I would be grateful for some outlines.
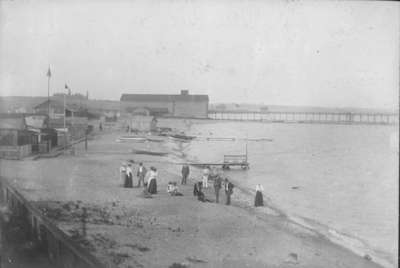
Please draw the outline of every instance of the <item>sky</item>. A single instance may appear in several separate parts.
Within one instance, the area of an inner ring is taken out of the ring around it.
[[[208,94],[211,102],[263,103],[270,105],[297,105],[330,107],[397,108],[399,97],[400,4],[395,1],[312,1],[210,0],[196,1],[186,0],[112,1],[92,0],[86,1],[2,0],[0,4],[0,95],[29,96],[47,96],[47,68],[51,67],[50,93],[63,92],[65,83],[75,93],[89,94],[90,98],[118,100],[122,93],[177,94],[184,88],[194,94]]]

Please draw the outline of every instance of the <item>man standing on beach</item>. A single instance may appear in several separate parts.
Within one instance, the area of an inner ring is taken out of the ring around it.
[[[234,186],[231,182],[230,183],[226,177],[224,183],[224,184],[226,199],[226,205],[230,205],[231,201],[231,196],[233,192],[233,188]]]
[[[139,165],[138,172],[137,170],[138,183],[137,187],[140,187],[141,185],[142,182],[144,187],[144,179],[147,171],[146,168],[142,165],[144,164],[140,162]]]
[[[184,164],[182,168],[182,179],[181,184],[183,184],[181,185],[186,184],[187,180],[188,175],[189,177],[190,170],[188,165],[186,164]]]
[[[214,187],[216,199],[216,203],[219,203],[219,192],[222,187],[222,179],[219,173],[215,178],[214,181]]]

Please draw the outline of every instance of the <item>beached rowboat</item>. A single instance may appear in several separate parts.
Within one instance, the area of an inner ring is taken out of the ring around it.
[[[178,134],[171,134],[173,135],[169,135],[169,137],[180,140],[186,140],[188,141],[193,139],[197,137],[193,136],[190,136]]]
[[[145,137],[137,136],[122,136],[118,138],[117,141],[129,141],[138,142],[142,142],[146,141],[146,138]]]
[[[153,155],[158,156],[163,156],[169,154],[166,152],[158,152],[154,151],[140,150],[133,149],[132,152],[132,153],[137,154]]]

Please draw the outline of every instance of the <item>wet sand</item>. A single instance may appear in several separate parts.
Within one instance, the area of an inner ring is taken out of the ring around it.
[[[231,206],[209,202],[199,202],[192,194],[194,178],[199,178],[199,171],[193,168],[187,186],[179,186],[184,196],[172,197],[165,192],[168,181],[180,181],[179,173],[181,166],[172,163],[182,161],[180,152],[172,151],[169,157],[161,157],[130,154],[131,148],[142,149],[155,148],[159,150],[169,149],[158,144],[115,143],[118,133],[104,134],[89,142],[89,151],[85,152],[82,148],[77,148],[76,155],[65,155],[58,158],[34,161],[2,161],[1,175],[6,176],[16,185],[27,198],[46,211],[47,215],[65,232],[76,239],[103,262],[113,264],[119,267],[169,267],[174,263],[194,267],[381,267],[374,263],[334,244],[322,236],[293,223],[278,212],[265,207],[259,208],[252,208],[253,197],[237,188],[234,189]],[[144,199],[141,188],[126,189],[122,187],[118,172],[121,162],[132,158],[136,162],[143,161],[148,168],[151,164],[157,167],[159,172],[158,186],[159,194]],[[82,210],[83,206],[87,209],[86,236],[83,238]],[[205,192],[208,199],[214,201],[214,193],[212,187]],[[221,190],[221,202],[225,197]]]

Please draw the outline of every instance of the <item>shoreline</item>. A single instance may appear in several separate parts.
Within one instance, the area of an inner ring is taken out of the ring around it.
[[[231,205],[248,211],[252,213],[259,214],[263,216],[268,215],[279,217],[291,224],[296,226],[295,229],[310,235],[315,235],[323,238],[337,245],[349,250],[353,253],[359,256],[381,265],[386,268],[394,267],[395,265],[385,258],[378,256],[376,252],[363,240],[347,234],[341,233],[330,227],[316,221],[314,225],[306,223],[313,220],[304,218],[300,216],[296,216],[288,215],[287,213],[270,203],[270,199],[264,192],[264,207],[255,208],[255,207],[251,205],[256,191],[239,184],[237,181],[233,181],[235,184],[234,194],[232,196],[232,200],[239,196],[240,204],[231,204]],[[184,162],[196,162],[198,159],[188,159],[182,147],[182,143],[179,143],[179,149],[182,156],[180,158],[184,164]],[[195,169],[202,170],[199,167],[191,166],[191,170]],[[315,225],[319,225],[327,230],[325,231]],[[176,176],[181,176],[177,172]]]
[[[341,233],[330,227],[322,224],[316,221],[314,224],[310,224],[306,221],[315,221],[310,219],[306,219],[300,216],[295,216],[289,215],[281,209],[270,203],[270,199],[264,192],[264,207],[260,207],[256,208],[251,205],[255,194],[255,190],[252,190],[241,185],[236,181],[234,181],[235,185],[234,193],[232,196],[232,201],[239,196],[240,203],[233,203],[232,205],[255,214],[261,218],[264,216],[274,216],[280,218],[299,232],[320,237],[348,250],[357,255],[364,258],[369,259],[385,268],[391,268],[396,266],[388,260],[377,255],[372,248],[368,246],[366,242],[359,238],[357,238],[347,234]],[[321,228],[317,228],[318,224]]]
[[[362,257],[370,258],[377,263],[388,268],[393,267],[397,267],[397,257],[382,249],[374,247],[366,240],[353,234],[340,231],[326,224],[319,222],[317,218],[307,218],[297,214],[293,214],[280,208],[279,209],[279,204],[274,204],[266,201],[264,205],[269,207],[273,211],[285,217],[290,221],[308,230],[318,233],[330,241],[345,248]],[[236,177],[236,183],[241,190],[246,194],[252,197],[255,195],[255,191],[240,183],[240,179]],[[204,123],[209,124],[218,123],[222,120],[215,121],[211,120],[208,122],[197,122],[200,124]],[[265,199],[270,199],[264,192]],[[231,120],[226,120],[223,122],[234,122]],[[246,120],[245,124],[254,122],[247,122]],[[393,142],[390,143],[392,146]],[[251,205],[252,200],[250,200]]]
[[[376,260],[368,261],[363,259],[347,249],[340,246],[319,235],[316,235],[296,223],[290,222],[289,218],[281,216],[272,208],[265,207],[256,209],[251,207],[251,202],[246,204],[245,200],[252,199],[250,189],[246,196],[246,189],[241,190],[241,186],[235,187],[232,199],[233,205],[229,207],[222,204],[204,203],[198,202],[191,194],[192,187],[179,187],[186,197],[182,197],[186,204],[181,204],[177,198],[168,196],[165,192],[166,182],[170,180],[177,180],[179,177],[179,165],[173,163],[169,157],[164,161],[160,161],[164,157],[147,157],[139,155],[131,155],[135,160],[157,164],[160,170],[165,169],[162,173],[166,177],[160,179],[159,189],[160,193],[152,199],[145,200],[137,196],[141,194],[134,189],[126,191],[122,188],[112,189],[111,195],[106,199],[101,193],[91,196],[85,196],[86,189],[76,189],[75,187],[88,187],[81,183],[81,178],[90,179],[85,177],[86,171],[80,169],[81,167],[74,166],[74,172],[69,176],[74,180],[69,182],[73,184],[71,190],[78,193],[63,192],[64,195],[53,195],[46,191],[43,186],[38,188],[29,178],[24,178],[25,182],[21,181],[18,183],[21,190],[29,196],[36,196],[36,201],[42,200],[46,202],[56,201],[65,202],[82,199],[82,203],[95,204],[100,201],[99,206],[102,206],[111,211],[126,207],[128,210],[133,208],[139,212],[143,211],[143,215],[136,219],[147,219],[147,216],[157,218],[155,225],[141,227],[157,237],[150,238],[150,242],[140,234],[128,234],[131,236],[136,237],[135,241],[141,241],[149,244],[144,246],[164,256],[174,255],[174,251],[170,252],[160,249],[155,240],[165,237],[171,237],[162,243],[172,244],[176,247],[182,247],[177,242],[173,241],[172,237],[181,241],[186,246],[180,249],[187,251],[187,246],[192,243],[191,234],[202,233],[200,236],[195,236],[198,242],[197,250],[185,252],[191,256],[186,258],[195,259],[194,252],[200,252],[198,258],[207,260],[207,264],[194,264],[189,261],[190,265],[195,267],[199,265],[202,267],[207,267],[207,265],[216,265],[213,267],[225,267],[223,263],[219,263],[213,254],[200,245],[211,243],[208,247],[213,248],[220,244],[228,248],[227,250],[219,249],[225,257],[229,256],[228,252],[236,252],[238,257],[243,256],[237,260],[237,266],[233,265],[233,267],[241,267],[243,262],[252,263],[256,268],[258,261],[253,263],[251,260],[255,254],[261,263],[280,266],[289,264],[287,260],[292,252],[299,254],[301,262],[306,262],[306,267],[314,266],[317,267],[318,260],[313,259],[322,255],[329,260],[325,267],[338,267],[333,262],[344,259],[353,264],[353,267],[379,267],[373,262]],[[99,163],[104,163],[111,159],[118,158],[124,157],[126,155],[114,155],[114,158],[109,155],[101,154],[83,154],[76,157],[61,156],[61,158],[49,160],[49,164],[63,162],[67,166],[73,163],[87,162],[92,164]],[[232,238],[220,237],[215,240],[215,237],[209,237],[208,232],[215,232],[215,228],[224,234],[225,230],[220,228],[219,223],[228,226],[231,219],[235,225],[237,224],[245,228],[235,229],[234,233],[241,239],[244,248],[242,249],[230,248],[229,244]],[[120,236],[125,232],[125,227],[117,227],[120,225],[116,225],[111,229],[107,225],[96,224],[88,226],[88,233],[94,235],[101,232],[105,236],[114,233],[115,239],[119,239],[117,243],[123,245],[124,238]],[[251,255],[244,257],[242,250],[254,243],[256,240],[259,248],[264,250],[251,250]],[[181,233],[176,237],[176,232],[172,231],[172,234],[166,235],[163,230],[168,230],[177,224],[185,230],[185,234]],[[319,252],[319,248],[311,245],[311,252],[303,251],[301,245],[304,243],[314,245],[321,245],[325,249],[324,253]],[[167,257],[170,264],[174,261],[186,261],[181,252],[175,252],[175,256]],[[95,252],[107,259],[109,252],[100,245],[96,245],[100,248]],[[98,183],[106,185],[113,185],[120,188],[120,182],[116,183],[102,179]],[[195,220],[200,214],[202,219],[213,220],[207,224],[204,230],[202,225],[198,225],[203,221]],[[249,233],[245,226],[251,222],[256,226],[255,233],[251,232]],[[57,222],[64,228],[69,225],[74,227],[74,222]],[[138,260],[135,258],[131,261],[137,261],[145,264],[149,260],[143,259],[139,255]],[[160,263],[152,262],[150,266],[161,267],[166,267]],[[54,188],[64,185],[61,178],[61,184],[48,185]],[[114,208],[109,204],[119,200],[118,205]],[[94,190],[105,188],[101,185],[94,185]],[[130,251],[124,247],[118,247],[114,250]],[[206,193],[207,197],[214,195],[212,189]],[[264,241],[259,238],[265,235],[271,238]],[[186,229],[191,229],[196,226],[194,232],[187,233]],[[172,151],[175,159],[183,159]],[[274,245],[271,254],[271,248],[268,247],[264,249],[266,243],[271,246]],[[193,176],[195,168],[191,168],[191,174],[189,181]],[[277,245],[271,244],[270,239],[277,241]],[[135,193],[135,196],[127,195],[129,191]],[[116,200],[112,193],[119,193]],[[42,162],[35,162],[40,166],[44,164],[43,160]],[[290,250],[293,246],[292,244],[299,245],[294,249]],[[119,232],[115,233],[117,228],[123,228]],[[272,228],[277,234],[272,234],[270,230]],[[165,210],[173,209],[165,215]],[[221,199],[224,199],[224,193],[221,193]],[[213,219],[214,212],[218,217]],[[35,195],[35,191],[43,194]],[[139,253],[145,255],[145,251]],[[49,181],[43,177],[44,181]],[[175,207],[179,207],[177,212]],[[292,242],[287,244],[287,240]],[[31,199],[34,203],[35,198]],[[172,216],[175,220],[170,219]],[[29,167],[27,171],[29,175]],[[96,242],[95,238],[92,242]]]

